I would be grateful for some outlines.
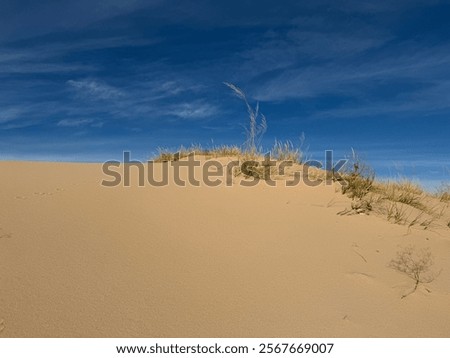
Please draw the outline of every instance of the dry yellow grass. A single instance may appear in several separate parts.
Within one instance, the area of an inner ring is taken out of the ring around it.
[[[450,184],[443,184],[439,189],[437,194],[441,202],[444,202],[449,203],[450,201]]]
[[[367,165],[360,160],[354,152],[350,164],[350,170],[345,171],[343,176],[347,183],[342,189],[342,193],[345,194],[352,199],[351,207],[339,213],[344,214],[363,213],[368,214],[372,212],[376,214],[384,217],[391,222],[402,225],[408,225],[408,234],[413,227],[418,227],[426,230],[435,227],[442,227],[449,226],[450,215],[448,201],[448,187],[443,187],[437,197],[430,193],[425,192],[419,185],[405,179],[400,180],[396,182],[384,182],[376,181],[374,173]]]
[[[158,151],[159,153],[154,157],[151,160],[155,162],[173,161],[185,158],[190,154],[193,153],[198,156],[204,156],[208,158],[234,157],[238,157],[242,155],[242,150],[237,146],[227,146],[229,145],[214,146],[210,148],[205,149],[200,145],[192,145],[188,147],[181,146],[178,150],[172,151],[167,148],[159,148]]]

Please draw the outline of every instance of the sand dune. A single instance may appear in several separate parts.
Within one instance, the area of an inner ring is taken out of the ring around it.
[[[450,337],[450,231],[446,226],[426,230],[396,225],[374,215],[338,216],[338,212],[349,206],[350,200],[331,186],[308,187],[304,185],[293,187],[259,185],[251,188],[221,186],[216,188],[196,187],[104,187],[99,184],[104,176],[100,164],[1,162],[0,167],[0,337]],[[387,266],[399,248],[410,244],[430,248],[435,258],[434,268],[441,273],[432,283],[419,286],[418,290],[404,299],[399,298],[415,285],[411,279]]]

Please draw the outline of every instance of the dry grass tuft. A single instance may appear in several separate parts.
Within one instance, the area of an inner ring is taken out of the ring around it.
[[[386,208],[386,213],[388,221],[394,220],[392,221],[396,224],[406,224],[407,222],[408,217],[406,208],[403,204],[399,204],[395,202],[388,202],[388,204]]]
[[[374,191],[380,194],[383,199],[408,205],[416,208],[421,210],[425,210],[425,206],[422,201],[424,196],[424,192],[420,186],[409,181],[404,180],[399,182],[378,183],[373,187]]]
[[[194,152],[196,156],[197,155],[204,156],[208,158],[234,157],[238,157],[242,155],[242,150],[237,146],[226,146],[228,145],[216,146],[205,149],[200,146],[202,145],[192,145],[188,147],[181,146],[178,150],[174,151],[164,148],[159,148],[158,151],[159,152],[152,160],[156,162],[176,161],[183,158],[187,157],[189,154]]]
[[[275,140],[274,146],[271,151],[272,158],[278,161],[290,161],[293,163],[301,164],[303,160],[303,154],[300,148],[295,147],[291,141],[286,141],[282,142],[282,141]]]
[[[242,150],[237,146],[231,146],[223,145],[221,146],[213,147],[207,154],[215,158],[226,157],[238,157],[242,154]]]
[[[450,203],[450,184],[443,184],[438,190],[438,191],[437,195],[441,202]]]
[[[352,148],[352,156],[347,163],[347,170],[342,176],[345,181],[346,181],[346,185],[342,185],[342,193],[347,195],[351,198],[360,200],[364,198],[372,189],[375,177],[374,171],[362,161]]]

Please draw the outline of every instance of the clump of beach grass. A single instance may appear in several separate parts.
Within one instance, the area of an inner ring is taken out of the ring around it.
[[[271,154],[272,158],[278,161],[288,161],[297,164],[302,164],[305,160],[305,153],[303,147],[305,139],[305,135],[303,133],[300,137],[300,146],[295,146],[292,141],[288,140],[284,141],[276,140],[271,150]]]
[[[422,200],[424,196],[424,191],[419,185],[407,180],[403,179],[402,181],[396,182],[378,183],[373,187],[373,191],[381,195],[383,199],[393,202],[397,202],[411,206],[421,210],[425,209],[425,207]]]
[[[348,160],[346,168],[342,176],[345,182],[345,183],[342,187],[342,193],[347,195],[352,199],[358,200],[362,200],[372,190],[375,177],[375,172],[368,165],[364,163],[356,152],[352,148],[352,157]],[[332,173],[332,174],[334,178],[334,173]]]
[[[450,203],[450,184],[442,184],[440,188],[438,189],[437,194],[438,197],[440,201],[446,203]]]

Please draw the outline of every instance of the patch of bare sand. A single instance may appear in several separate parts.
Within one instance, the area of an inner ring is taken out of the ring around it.
[[[335,214],[350,204],[333,186],[308,187],[304,186],[271,188],[263,184],[248,189],[239,186],[210,188],[204,187],[123,187],[107,188],[99,185],[104,176],[100,164],[1,162],[0,170],[0,337],[450,337],[450,229],[441,228],[431,231],[413,229],[408,235],[405,226],[391,224],[379,217],[362,215],[340,216]],[[443,270],[437,279],[403,300],[399,297],[414,286],[413,280],[387,267],[399,248],[410,244],[430,248],[435,258],[434,268]]]

